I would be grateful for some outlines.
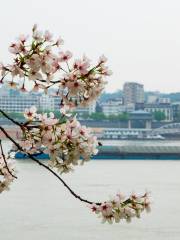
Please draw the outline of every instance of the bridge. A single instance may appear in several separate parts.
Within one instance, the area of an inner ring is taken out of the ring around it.
[[[161,134],[175,134],[180,133],[180,123],[170,123],[168,124],[167,124],[163,126],[159,127],[161,128],[152,129],[152,133]]]
[[[98,134],[98,137],[108,139],[163,139],[163,135],[173,135],[180,134],[180,123],[170,123],[168,124],[167,124],[158,128],[153,129],[151,128],[109,128],[105,128]]]

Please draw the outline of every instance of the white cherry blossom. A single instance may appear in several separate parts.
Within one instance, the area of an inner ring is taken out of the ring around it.
[[[33,106],[29,109],[25,109],[24,116],[26,118],[29,120],[33,120],[33,119],[36,115],[37,108],[34,106]]]

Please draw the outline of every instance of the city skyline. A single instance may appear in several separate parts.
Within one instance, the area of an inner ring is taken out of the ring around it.
[[[149,2],[140,0],[117,1],[115,0],[105,2],[92,0],[93,1],[84,1],[80,0],[74,1],[62,1],[52,0],[50,4],[46,4],[41,0],[37,1],[31,0],[28,5],[22,4],[22,0],[12,1],[8,0],[2,3],[2,12],[0,18],[0,26],[3,31],[0,48],[1,52],[0,61],[8,63],[10,59],[10,54],[8,51],[9,44],[14,40],[14,36],[18,36],[21,33],[30,33],[33,24],[38,23],[40,29],[48,29],[57,36],[61,35],[65,41],[64,49],[68,49],[73,51],[75,58],[85,53],[95,62],[99,55],[104,53],[109,59],[109,65],[114,74],[109,78],[110,79],[105,91],[112,92],[119,88],[121,88],[125,81],[136,81],[144,85],[148,89],[154,91],[159,90],[162,92],[176,92],[180,91],[179,85],[180,75],[180,32],[179,28],[180,16],[180,2],[176,0],[171,1],[153,0]]]
[[[108,94],[112,94],[120,92],[123,92],[123,88],[127,83],[131,83],[139,85],[142,85],[144,90],[144,93],[161,94],[168,94],[166,95],[171,94],[180,94],[180,89],[169,92],[164,92],[159,89],[153,90],[149,89],[148,90],[146,86],[138,81],[125,81],[120,89],[120,87],[118,87],[115,89],[111,91],[107,91],[110,90],[107,88],[106,87],[102,93],[102,95],[107,93]],[[2,85],[0,85],[0,90],[3,89],[4,93],[7,92],[12,89],[13,90],[18,90],[14,87]],[[32,93],[30,89],[28,88],[26,90],[28,91],[24,92],[19,92],[22,94],[23,94],[27,95]],[[43,91],[41,90],[38,92],[34,94],[43,94]],[[57,88],[53,88],[49,91],[55,93],[55,89]],[[2,90],[1,93],[2,95]]]

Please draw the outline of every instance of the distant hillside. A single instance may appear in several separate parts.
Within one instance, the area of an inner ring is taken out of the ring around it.
[[[110,93],[105,92],[103,93],[102,94],[99,99],[100,102],[105,102],[109,100],[110,99],[118,98],[122,97],[122,90],[117,90],[116,92]]]
[[[169,97],[173,103],[174,102],[179,101],[180,103],[180,92],[175,92],[177,93],[173,93],[165,94],[161,93],[162,97]]]

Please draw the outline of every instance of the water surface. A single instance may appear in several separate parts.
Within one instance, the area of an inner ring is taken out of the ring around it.
[[[91,240],[89,239],[98,240],[114,240],[118,239],[129,240],[139,240],[143,239],[150,240],[180,240],[180,179],[179,175],[180,171],[180,162],[176,161],[91,161],[82,167],[78,167],[74,173],[64,177],[70,186],[78,193],[91,200],[106,200],[109,195],[113,195],[118,190],[129,193],[132,190],[143,192],[145,188],[150,189],[154,200],[151,214],[143,214],[142,219],[133,219],[132,223],[128,224],[124,222],[112,225],[105,224],[101,224],[99,219],[89,211],[86,205],[73,198],[56,179],[43,169],[34,163],[27,161],[18,161],[18,175],[19,179],[11,186],[11,191],[4,193],[0,196],[0,206],[1,211],[0,218],[0,234],[2,240],[51,240],[49,239],[57,240],[61,239],[66,240]]]
[[[142,192],[146,189],[151,190],[154,201],[151,214],[143,214],[141,219],[133,219],[130,225],[124,222],[112,225],[105,224],[101,224],[99,219],[81,202],[77,200],[48,172],[29,160],[17,160],[18,180],[13,183],[9,192],[5,192],[0,195],[0,240],[61,240],[117,240],[121,239],[126,240],[180,240],[180,161],[127,161],[123,160],[119,161],[110,161],[94,160],[87,163],[83,166],[77,167],[74,173],[62,176],[67,182],[77,193],[90,200],[95,201],[105,200],[119,190],[128,193],[132,191]]]

